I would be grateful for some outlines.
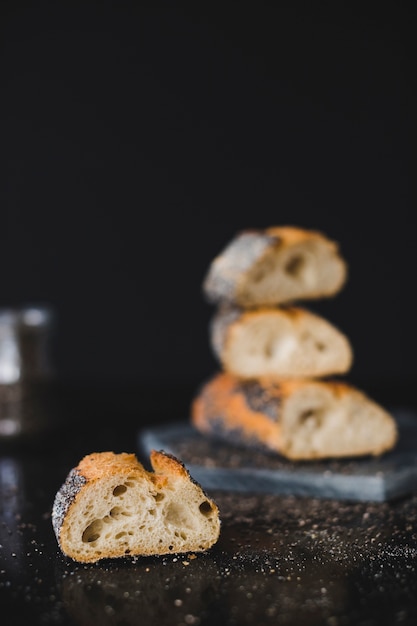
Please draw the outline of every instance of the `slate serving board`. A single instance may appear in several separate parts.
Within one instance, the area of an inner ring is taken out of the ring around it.
[[[219,441],[209,440],[195,430],[190,422],[186,421],[138,430],[138,446],[141,452],[148,457],[151,449],[163,450],[174,455],[184,463],[191,475],[206,491],[213,490],[260,493],[270,493],[358,501],[388,501],[405,496],[417,490],[417,414],[406,407],[390,411],[397,421],[399,432],[399,440],[395,449],[379,457],[366,457],[354,459],[293,462],[275,455],[245,450]]]

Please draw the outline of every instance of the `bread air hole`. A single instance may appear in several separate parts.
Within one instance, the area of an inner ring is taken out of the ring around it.
[[[119,485],[115,487],[113,491],[113,495],[116,497],[118,497],[127,491],[127,486],[125,485]]]
[[[180,526],[183,522],[185,517],[186,517],[185,512],[183,507],[176,503],[171,502],[166,510],[166,521],[176,526]]]
[[[322,424],[323,418],[323,413],[316,409],[307,409],[300,413],[299,418],[299,424],[306,425],[314,427],[318,427]]]
[[[185,540],[187,539],[187,536],[185,532],[181,531],[182,532],[176,531],[175,531],[174,535],[178,538]]]
[[[109,515],[111,516],[109,517],[116,519],[125,514],[121,508],[119,507],[113,507],[110,511]]]
[[[296,255],[289,258],[286,263],[284,267],[284,271],[290,276],[294,278],[297,278],[303,270],[305,263],[305,258],[301,255]]]
[[[122,531],[120,532],[115,535],[115,539],[119,539],[126,535],[126,532],[124,531]]]
[[[310,332],[306,331],[304,331],[300,337],[301,343],[304,345],[309,344],[307,345],[312,345],[320,352],[324,352],[327,348],[327,347],[326,343],[319,339],[315,337]]]
[[[270,359],[274,354],[274,342],[272,338],[269,338],[264,345],[263,350],[265,358]]]
[[[95,520],[87,526],[83,533],[82,538],[83,543],[91,543],[97,540],[100,536],[103,525],[102,520]]]
[[[207,501],[204,501],[200,504],[199,509],[201,514],[206,517],[210,517],[212,515],[213,511],[211,504]]]
[[[304,343],[305,344],[309,344],[319,352],[324,352],[327,348],[326,344],[318,339],[311,335],[307,333],[303,335],[302,339]]]

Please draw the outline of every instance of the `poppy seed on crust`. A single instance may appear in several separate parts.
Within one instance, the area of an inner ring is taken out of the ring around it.
[[[275,422],[279,421],[282,400],[279,387],[274,388],[274,386],[266,387],[253,378],[248,380],[241,381],[241,390],[244,395],[245,401],[249,409],[254,411],[263,413]]]
[[[65,481],[56,494],[52,510],[52,523],[55,534],[58,540],[64,518],[69,508],[74,501],[76,496],[82,487],[86,482],[86,478],[74,467],[69,473]]]

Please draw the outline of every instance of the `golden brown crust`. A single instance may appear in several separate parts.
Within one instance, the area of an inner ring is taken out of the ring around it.
[[[284,225],[282,226],[272,226],[265,229],[265,234],[271,237],[275,237],[281,246],[287,245],[288,246],[313,240],[320,240],[328,246],[332,247],[335,251],[339,251],[339,244],[333,240],[331,240],[322,232],[318,230],[312,230],[291,225]]]
[[[298,379],[285,379],[278,381],[268,377],[260,378],[259,382],[267,388],[269,393],[273,393],[274,386],[277,386],[281,390],[281,394],[285,397],[289,397],[299,389],[304,388],[307,383],[310,387],[316,384],[317,388],[324,387],[331,389],[333,394],[338,398],[342,399],[346,395],[350,394],[353,388],[352,385],[344,381],[336,379],[316,379],[312,380]],[[356,389],[355,392],[365,397],[364,393]]]
[[[124,474],[128,474],[133,471],[145,474],[146,472],[134,454],[126,453],[121,453],[117,454],[113,452],[110,451],[106,452],[92,453],[84,457],[79,463],[76,469],[82,475],[89,481],[117,473]]]
[[[264,400],[258,411],[250,401],[251,390],[256,389],[255,393],[259,393],[262,388],[256,381],[243,381],[228,373],[222,372],[206,383],[192,403],[191,412],[191,420],[198,429],[205,433],[221,435],[226,432],[234,432],[238,440],[252,440],[256,439],[260,442],[270,442],[270,446],[280,449],[280,423],[279,406],[282,399],[282,392],[276,384],[270,397],[276,401],[275,415],[271,417],[265,410],[265,401],[268,393],[266,389]]]
[[[189,479],[189,472],[181,462],[177,458],[162,451],[152,450],[150,454],[150,461],[155,473],[169,474],[173,477],[184,478]]]

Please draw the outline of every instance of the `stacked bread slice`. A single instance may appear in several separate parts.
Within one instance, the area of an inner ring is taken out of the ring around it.
[[[277,226],[261,230],[240,231],[211,263],[203,283],[203,292],[208,302],[217,306],[209,330],[211,347],[221,367],[199,390],[191,405],[191,422],[202,434],[249,448],[261,448],[295,460],[301,460],[378,455],[394,447],[398,437],[396,423],[392,415],[362,391],[342,379],[352,366],[353,354],[351,343],[341,330],[305,306],[306,301],[335,296],[345,284],[349,270],[337,243],[318,231],[291,226]]]

